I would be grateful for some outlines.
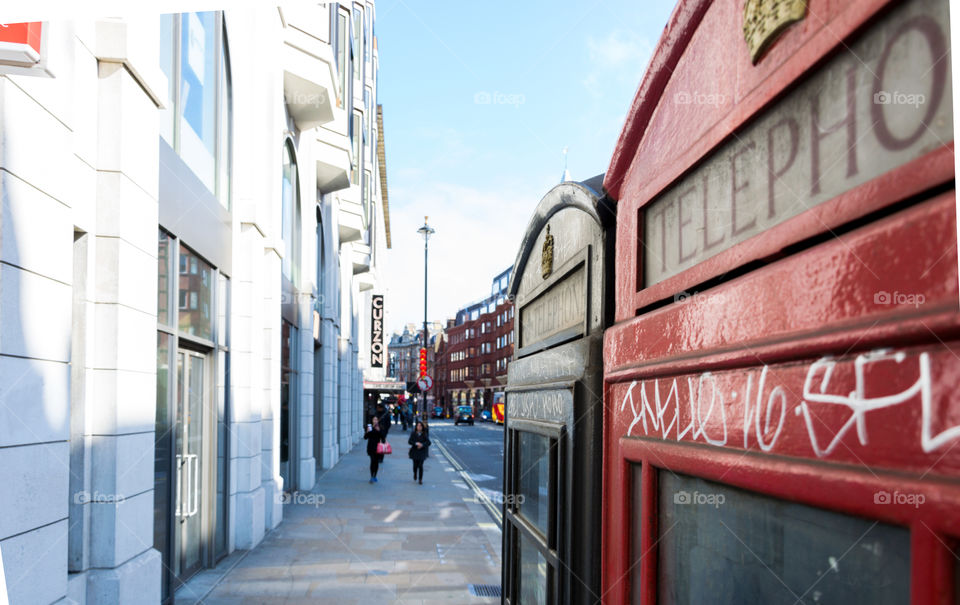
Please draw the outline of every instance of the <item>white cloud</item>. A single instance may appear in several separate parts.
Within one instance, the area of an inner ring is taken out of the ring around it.
[[[649,56],[651,48],[649,43],[634,32],[623,30],[614,30],[599,40],[588,35],[587,42],[588,51],[591,61],[600,63],[599,67],[611,68],[618,67],[628,63],[634,64],[641,60],[645,65],[645,59]]]
[[[587,37],[587,52],[592,71],[582,82],[587,89],[598,98],[601,94],[597,86],[598,82],[608,82],[612,77],[622,83],[637,85],[641,79],[652,54],[653,46],[650,41],[631,31],[618,29],[601,38]]]
[[[424,216],[429,215],[429,224],[437,230],[429,245],[428,313],[430,321],[450,319],[460,307],[488,295],[492,278],[513,263],[524,231],[542,193],[511,191],[483,191],[455,184],[420,182],[416,189],[394,188],[390,192],[392,249],[387,252],[381,273],[385,287],[386,326],[389,333],[400,330],[408,322],[421,323],[423,318],[423,239],[416,231],[423,223]]]

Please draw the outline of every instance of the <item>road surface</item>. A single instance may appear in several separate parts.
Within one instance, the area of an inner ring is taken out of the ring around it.
[[[503,426],[490,422],[476,422],[474,426],[463,424],[455,426],[453,420],[432,420],[430,424],[430,437],[433,443],[438,444],[437,450],[441,450],[453,459],[454,466],[474,492],[473,496],[485,507],[499,527],[502,527],[501,511],[503,483]]]

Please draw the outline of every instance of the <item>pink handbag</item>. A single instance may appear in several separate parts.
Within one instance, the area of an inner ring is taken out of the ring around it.
[[[377,448],[377,454],[392,454],[392,448],[388,442],[381,442],[383,443],[378,443]]]

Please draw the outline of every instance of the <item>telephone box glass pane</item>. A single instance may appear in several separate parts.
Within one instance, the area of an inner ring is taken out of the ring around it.
[[[547,604],[546,592],[547,588],[547,561],[531,540],[521,533],[520,538],[519,585],[519,605]]]
[[[787,604],[842,603],[901,604],[910,602],[910,537],[908,529],[764,496],[700,479],[661,470],[659,474],[659,533],[658,603],[665,605],[692,603],[738,604],[743,603]]]
[[[519,513],[545,536],[547,536],[549,504],[549,438],[531,432],[520,432],[520,450],[517,472],[520,498],[518,498]]]
[[[631,602],[636,605],[641,604],[642,584],[641,566],[640,561],[643,553],[642,546],[642,486],[641,475],[642,468],[640,464],[631,465],[631,479],[632,483],[631,490],[631,541],[630,545],[631,551]]]
[[[960,605],[960,544],[957,544],[953,550],[954,560],[954,605]]]

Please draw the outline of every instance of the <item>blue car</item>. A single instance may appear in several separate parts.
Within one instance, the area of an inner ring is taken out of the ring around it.
[[[459,425],[461,422],[470,424],[471,426],[474,425],[474,415],[472,406],[458,406],[455,418],[455,425]]]

